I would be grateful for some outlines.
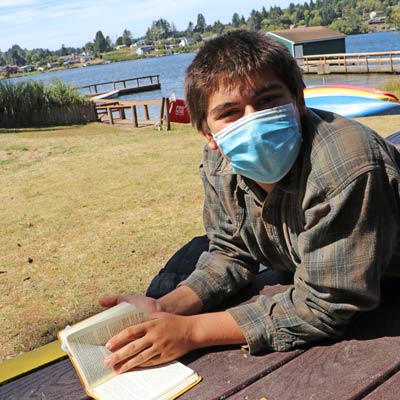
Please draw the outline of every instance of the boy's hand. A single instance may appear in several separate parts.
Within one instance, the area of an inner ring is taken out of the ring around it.
[[[124,330],[112,338],[107,342],[106,347],[113,353],[105,357],[104,362],[106,366],[113,367],[119,373],[127,371],[135,367],[146,367],[161,364],[174,360],[198,347],[195,343],[192,321],[193,317],[183,316],[160,312],[150,315],[150,320],[138,325],[132,326]]]
[[[100,304],[104,307],[110,307],[114,306],[123,302],[127,302],[133,305],[138,308],[146,308],[149,314],[150,315],[156,312],[162,311],[162,305],[155,299],[149,297],[137,295],[126,295],[122,296],[110,296],[100,299]]]

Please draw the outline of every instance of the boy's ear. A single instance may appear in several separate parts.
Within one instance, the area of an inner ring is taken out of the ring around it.
[[[212,134],[208,131],[202,130],[201,132],[203,136],[204,139],[208,145],[208,147],[212,150],[217,150],[218,148],[218,146]]]

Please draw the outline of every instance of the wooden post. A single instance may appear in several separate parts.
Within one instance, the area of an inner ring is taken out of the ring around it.
[[[149,115],[148,106],[147,104],[144,104],[144,108],[145,116],[146,120],[149,120],[150,119]]]
[[[121,119],[125,119],[126,118],[125,113],[125,109],[123,108],[121,108],[119,109],[120,113],[120,117]]]
[[[390,64],[391,72],[393,73],[394,72],[393,65],[392,53],[390,53]]]
[[[168,132],[171,128],[170,118],[169,111],[170,106],[169,102],[169,98],[164,99],[166,100],[166,105],[165,103],[166,111],[166,116],[167,128]]]
[[[114,124],[113,115],[111,107],[108,107],[107,109],[109,120],[109,124]]]
[[[136,129],[138,126],[138,119],[137,114],[136,105],[132,105],[131,107],[132,115],[133,124]]]
[[[163,97],[161,101],[160,114],[159,118],[160,126],[162,129],[164,118],[165,102],[165,98]]]

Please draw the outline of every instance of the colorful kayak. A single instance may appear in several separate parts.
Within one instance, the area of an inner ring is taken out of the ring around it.
[[[348,117],[358,117],[378,115],[400,114],[400,103],[398,98],[392,93],[383,91],[376,89],[352,85],[339,85],[313,86],[305,89],[304,92],[306,105],[311,108],[315,108],[333,112]]]

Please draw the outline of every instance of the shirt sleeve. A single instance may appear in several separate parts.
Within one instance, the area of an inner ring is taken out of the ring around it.
[[[305,228],[299,237],[299,250],[301,261],[295,272],[293,285],[285,292],[272,297],[260,296],[255,303],[238,306],[228,310],[239,325],[246,338],[251,354],[266,349],[284,351],[323,339],[340,337],[356,312],[371,310],[378,305],[380,298],[380,282],[383,271],[390,261],[397,241],[399,215],[397,194],[383,169],[376,168],[358,176],[351,182],[346,182],[327,199],[313,204],[305,213]]]
[[[204,311],[209,310],[238,292],[242,288],[250,283],[254,278],[259,269],[259,265],[250,254],[240,235],[240,229],[243,217],[239,207],[235,207],[236,203],[234,189],[236,185],[235,176],[231,174],[216,178],[211,176],[207,167],[201,167],[201,171],[205,194],[205,198],[203,216],[205,228],[210,241],[209,251],[202,254],[199,259],[194,272],[184,281],[179,284],[190,287],[201,299]],[[226,201],[227,196],[232,196],[231,201]],[[220,201],[222,196],[225,201]]]

